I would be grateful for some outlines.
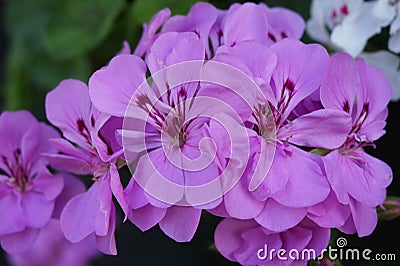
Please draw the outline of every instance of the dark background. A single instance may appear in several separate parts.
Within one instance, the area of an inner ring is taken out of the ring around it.
[[[93,23],[94,33],[87,46],[68,49],[68,41],[74,46],[73,38],[69,39],[62,34],[64,28],[79,22],[85,12],[104,12],[108,6],[93,10],[91,5],[99,5],[93,1],[64,1],[71,3],[64,7],[62,3],[54,7],[50,0],[12,0],[8,1],[0,0],[0,110],[28,109],[44,121],[44,94],[54,87],[64,78],[79,78],[85,82],[93,71],[103,65],[120,49],[122,40],[128,40],[133,48],[140,36],[142,22],[147,21],[160,7],[169,6],[174,13],[185,13],[194,1],[144,1],[140,0],[132,1],[121,0],[121,4],[109,20],[113,23],[103,26],[108,29],[100,34],[96,28],[96,21],[82,22],[88,24]],[[108,256],[102,255],[93,261],[93,265],[233,265],[216,251],[213,245],[213,232],[220,219],[204,213],[195,236],[190,243],[178,243],[165,236],[157,226],[144,233],[128,222],[120,225],[116,232],[118,256]],[[370,248],[375,253],[396,253],[397,262],[387,263],[369,262],[342,262],[343,265],[400,265],[400,219],[389,221],[381,221],[371,236],[362,238],[355,236],[345,236],[348,241],[347,247],[356,248]],[[387,134],[376,142],[376,149],[367,149],[371,154],[386,162],[392,167],[394,174],[393,181],[388,190],[388,195],[400,195],[400,186],[398,177],[400,173],[400,144],[399,140],[400,124],[400,103],[390,103],[386,130]],[[298,12],[307,20],[310,1],[271,0],[265,2],[271,6],[280,5],[288,7]],[[369,47],[379,47],[386,48],[387,30],[380,36],[372,39]],[[233,1],[210,1],[217,6],[226,9]],[[50,22],[59,23],[54,26],[60,28],[50,34],[46,31]],[[80,2],[87,2],[85,9],[80,13],[75,12]],[[0,265],[8,265],[3,253],[0,249]],[[97,23],[104,23],[107,19],[103,18]],[[306,36],[305,41],[310,42]]]

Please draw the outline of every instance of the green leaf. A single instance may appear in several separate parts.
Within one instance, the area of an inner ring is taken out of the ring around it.
[[[50,19],[51,15],[51,1],[47,0],[33,0],[29,1],[19,0],[14,0],[12,1],[7,1],[5,7],[6,7],[5,20],[8,33],[12,41],[22,42],[26,50],[25,54],[34,54],[39,53],[45,50],[44,43],[44,30],[46,25]]]
[[[121,0],[107,1],[109,0],[70,0],[68,1],[58,1],[54,2],[54,6],[51,14],[51,18],[47,25],[45,33],[45,45],[50,55],[55,59],[59,60],[72,58],[84,54],[98,45],[107,35],[112,28],[114,22],[121,11],[125,2]]]
[[[85,56],[78,57],[73,59],[61,61],[54,61],[44,55],[37,62],[31,72],[31,79],[35,86],[46,92],[52,89],[59,84],[61,80],[69,78],[78,79],[87,82],[90,75],[91,69],[89,59]]]
[[[311,153],[316,154],[322,156],[324,156],[331,152],[331,150],[321,148],[317,148],[312,150],[311,149]]]
[[[135,24],[136,23],[146,23],[160,10],[167,7],[171,10],[172,14],[187,14],[191,6],[199,0],[188,0],[184,1],[178,0],[152,0],[151,2],[147,0],[136,0],[132,5],[130,13],[130,18],[129,23]]]
[[[8,55],[7,59],[6,82],[4,87],[5,99],[5,109],[9,110],[28,109],[30,106],[31,96],[32,94],[28,86],[28,75],[29,57],[28,57],[22,41],[16,38],[15,40],[11,42],[11,48]]]

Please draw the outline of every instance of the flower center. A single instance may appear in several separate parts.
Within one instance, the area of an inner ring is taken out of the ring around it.
[[[185,87],[181,86],[172,91],[167,85],[166,98],[160,98],[160,103],[153,104],[148,96],[145,94],[138,96],[136,103],[141,109],[148,113],[148,117],[150,118],[157,129],[166,133],[173,147],[181,148],[185,145],[188,133],[188,128],[193,120],[186,121],[186,111],[188,100],[188,93]],[[198,88],[197,89],[191,100],[192,101],[195,99]],[[165,108],[165,104],[169,107],[170,108]],[[188,103],[192,105],[192,102]]]
[[[253,130],[257,132],[257,134],[267,140],[271,140],[275,139],[275,127],[274,118],[272,112],[270,108],[267,104],[259,104],[258,107],[255,107],[253,113],[253,117],[256,121],[256,123],[253,128]]]
[[[9,178],[9,182],[14,185],[17,189],[21,191],[25,191],[30,189],[30,184],[31,180],[28,175],[26,170],[23,166],[23,164],[21,154],[21,150],[18,148],[14,151],[13,156],[14,162],[12,162],[6,156],[2,155],[1,158],[7,169],[10,176]]]

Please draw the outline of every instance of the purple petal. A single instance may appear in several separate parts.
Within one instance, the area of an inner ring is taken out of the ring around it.
[[[115,164],[110,164],[110,168],[109,172],[110,178],[110,185],[113,195],[114,195],[125,214],[126,219],[129,212],[129,206],[125,198],[123,187],[121,183],[120,176],[116,167]]]
[[[246,64],[251,71],[254,78],[261,78],[268,83],[276,66],[277,60],[275,55],[266,45],[259,43],[251,41],[247,41],[245,42],[241,42],[232,47],[224,46],[217,50],[217,56],[221,54],[227,54],[233,56],[238,59],[238,61]]]
[[[26,228],[26,229],[17,233],[10,234],[5,236],[0,237],[0,242],[2,247],[7,253],[11,254],[15,254],[19,253],[24,252],[33,244],[37,237],[39,233],[39,229]]]
[[[234,218],[243,219],[250,219],[256,217],[263,209],[265,203],[254,198],[248,189],[248,186],[244,180],[241,180],[227,193],[224,196],[224,201],[226,209],[230,216]]]
[[[308,153],[293,146],[291,149],[290,153],[282,158],[285,162],[284,166],[287,170],[286,174],[289,174],[287,183],[285,189],[273,196],[274,199],[280,203],[288,207],[308,207],[323,201],[328,195],[330,191],[329,185],[318,163],[314,161]]]
[[[256,41],[262,43],[267,43],[267,37],[268,21],[266,11],[266,7],[262,5],[257,5],[253,3],[246,3],[242,5],[232,5],[227,12],[222,23],[224,43],[227,46],[233,46],[238,42],[251,40]],[[258,27],[254,27],[255,24]]]
[[[171,12],[168,8],[164,8],[154,15],[153,17],[148,24],[143,24],[143,29],[141,38],[135,49],[133,54],[137,56],[142,57],[148,50],[153,43],[156,37],[156,33],[161,26],[165,23],[170,16]]]
[[[253,221],[255,220],[238,220],[230,218],[226,218],[219,223],[215,231],[214,238],[216,247],[221,254],[226,258],[232,261],[236,261],[236,257],[234,256],[234,252],[241,247],[243,240],[241,236],[242,232],[243,232],[249,229],[254,228],[259,225]]]
[[[383,202],[386,196],[386,188],[390,183],[392,179],[392,172],[389,166],[360,150],[348,156],[344,156],[338,152],[332,152],[323,158],[324,163],[328,179],[340,202],[344,204],[348,204],[348,194],[352,196],[355,199],[371,207],[375,207]]]
[[[46,167],[39,172],[33,180],[32,185],[34,191],[41,192],[45,196],[47,200],[54,200],[61,192],[64,186],[64,182],[62,176],[58,175],[54,175],[50,173],[47,169]]]
[[[280,238],[279,234],[273,234],[265,235],[264,228],[257,226],[257,227],[249,229],[241,233],[242,243],[241,247],[235,250],[233,255],[238,262],[243,265],[260,265],[260,260],[258,257],[258,251],[261,249],[265,249],[266,244],[269,250],[273,249],[278,250],[282,247],[282,242]]]
[[[89,162],[89,161],[93,156],[85,150],[77,148],[69,142],[63,139],[53,139],[49,142],[64,154],[49,154],[47,153],[43,154],[46,159],[52,167],[58,170],[62,171],[71,172],[75,174],[85,175],[93,173],[92,167]]]
[[[350,206],[355,226],[357,230],[358,236],[361,237],[366,236],[371,234],[375,228],[377,224],[378,220],[376,209],[377,208],[367,206],[361,202],[358,201],[351,198],[350,201]]]
[[[118,55],[129,54],[131,54],[131,49],[129,43],[127,41],[123,41],[121,50],[118,53]]]
[[[265,204],[265,206],[263,210],[255,219],[259,224],[268,229],[277,232],[283,231],[292,227],[298,224],[305,216],[307,212],[307,208],[292,208],[284,206],[272,199],[268,199]]]
[[[297,145],[310,147],[332,149],[337,148],[343,144],[347,138],[348,134],[351,130],[352,122],[350,115],[343,111],[323,109],[299,117],[286,125],[279,130],[278,137],[280,139],[288,139],[288,141]]]
[[[172,164],[166,157],[162,149],[158,149],[148,153],[141,157],[135,170],[134,177],[139,184],[147,193],[145,194],[152,205],[159,207],[166,207],[170,204],[176,203],[183,199],[184,191],[184,179],[183,170]]]
[[[4,235],[17,232],[23,230],[25,227],[25,221],[23,218],[23,212],[21,204],[21,193],[15,192],[13,188],[11,188],[6,185],[0,183],[0,189],[1,193],[0,200],[0,210],[6,211],[8,215],[3,215],[0,221],[0,236],[4,236]]]
[[[105,254],[110,255],[117,255],[117,251],[115,237],[114,231],[115,233],[116,219],[116,211],[114,206],[112,203],[110,210],[110,216],[109,221],[106,222],[110,225],[108,227],[107,234],[103,236],[96,235],[96,242],[98,250]]]
[[[123,117],[130,101],[135,91],[145,80],[146,67],[142,59],[134,55],[120,55],[113,58],[108,65],[95,72],[91,77],[89,81],[89,88],[90,98],[96,108],[102,112],[116,116]]]
[[[332,191],[327,198],[322,202],[316,205],[311,207],[307,216],[313,221],[320,226],[327,228],[336,228],[340,227],[344,225],[348,219],[351,213],[349,206],[341,204],[337,199],[333,191]]]
[[[213,209],[208,209],[207,211],[213,215],[217,216],[218,217],[230,217],[230,216],[225,207],[225,205],[226,204],[222,203],[220,205]]]
[[[49,139],[54,138],[60,137],[57,131],[53,128],[46,125],[42,123],[37,123],[36,125],[31,127],[26,133],[23,137],[21,141],[21,156],[23,162],[33,162],[30,170],[32,175],[38,172],[39,168],[45,161],[41,154],[44,153],[55,153],[58,151],[49,143]]]
[[[38,123],[36,119],[32,114],[27,111],[21,110],[23,111],[9,112],[6,111],[0,114],[0,145],[2,148],[0,154],[4,155],[7,159],[14,158],[14,153],[17,149],[21,149],[21,144],[22,140],[28,129],[35,127]],[[8,172],[7,167],[1,159],[0,161],[0,168],[7,172],[10,176],[12,174]],[[32,141],[33,143],[37,144],[37,141]],[[36,140],[36,136],[35,138],[32,140]],[[15,122],[18,121],[18,123]]]
[[[165,216],[167,211],[167,208],[161,208],[153,207],[153,206],[149,204],[145,206],[135,210],[131,210],[129,214],[129,220],[140,229],[140,230],[145,231],[151,228],[161,221]]]
[[[305,218],[300,225],[304,228],[308,228],[306,229],[312,230],[312,238],[308,243],[306,248],[313,249],[316,251],[317,257],[322,251],[322,250],[328,246],[330,238],[330,229],[328,228],[322,228],[317,225],[309,220]]]
[[[312,231],[306,228],[304,228],[300,226],[297,226],[287,231],[281,233],[281,238],[283,243],[282,248],[286,250],[289,250],[294,249],[300,251],[304,249],[312,238]]]
[[[286,96],[293,90],[293,95],[287,103],[287,108],[283,110],[282,121],[284,121],[291,111],[296,107],[298,103],[318,89],[321,83],[322,76],[326,68],[328,62],[329,56],[326,50],[322,46],[315,44],[304,44],[299,41],[291,39],[285,39],[271,46],[271,48],[276,54],[278,59],[277,66],[272,78],[272,84],[275,91],[276,99],[275,108],[279,101],[284,101],[286,105]]]
[[[302,37],[305,27],[305,23],[302,17],[297,13],[289,9],[284,8],[280,7],[275,7],[273,8],[267,8],[267,15],[269,26],[268,32],[270,37],[271,34],[274,40],[268,37],[268,43],[272,44],[285,38],[299,39]]]
[[[194,235],[197,229],[199,222],[201,214],[201,210],[190,207],[173,206],[169,208],[164,218],[160,221],[159,225],[162,231],[167,235],[173,239],[178,242],[189,242]]]
[[[357,100],[363,103],[369,103],[369,107],[368,114],[364,123],[367,124],[373,122],[379,116],[381,112],[385,110],[391,98],[392,92],[391,86],[388,80],[381,71],[376,68],[372,67],[366,65],[364,59],[360,58],[357,62],[357,66],[360,73],[360,77],[362,86],[361,97]]]
[[[200,2],[193,5],[186,16],[178,15],[172,17],[166,21],[162,29],[162,32],[172,32],[170,31],[179,32],[195,32],[203,42],[205,47],[208,47],[208,38],[211,28],[216,21],[218,16],[217,9],[212,5],[208,3]]]
[[[33,228],[39,228],[43,227],[47,224],[51,217],[54,207],[54,202],[48,201],[44,195],[32,191],[23,193],[22,198],[22,207],[24,215],[26,226]]]
[[[342,166],[344,163],[345,158],[336,150],[335,150],[324,156],[321,158],[324,164],[325,169],[327,178],[340,203],[345,204],[349,204],[349,198],[345,181],[348,176],[348,174]],[[337,166],[340,165],[340,167]]]
[[[165,67],[173,65],[179,63],[187,61],[196,60],[203,60],[205,55],[205,47],[203,43],[195,33],[189,32],[184,32],[180,33],[174,32],[167,32],[160,35],[154,43],[151,48],[147,57],[146,58],[146,62],[151,73],[154,74]]]
[[[351,56],[345,53],[337,53],[330,58],[330,59],[321,84],[321,100],[324,106],[324,107],[339,110],[344,110],[352,115],[354,106],[353,105],[357,95],[357,90],[361,87],[360,78],[355,61]]]
[[[127,187],[125,188],[124,192],[126,200],[130,208],[134,209],[138,209],[148,204],[149,202],[146,197],[144,193],[146,193],[144,191],[135,180],[134,178],[131,178],[129,182]]]
[[[352,234],[356,233],[356,228],[354,223],[353,218],[354,217],[350,216],[344,225],[338,228],[340,231],[346,234]]]
[[[271,151],[265,152],[261,152],[261,153],[259,158],[255,157],[254,161],[262,166],[257,166],[257,170],[253,175],[252,179],[256,178],[257,179],[263,178],[263,182],[252,193],[258,200],[263,201],[281,191],[286,187],[290,174],[286,166],[286,161],[284,156],[278,150],[273,152]],[[272,163],[269,169],[265,168],[267,162],[266,158],[270,158],[269,154],[274,155]],[[266,147],[264,148],[275,149],[273,146],[265,143],[262,144],[261,142],[265,142],[265,140],[257,136],[260,142],[260,145],[264,145]]]
[[[95,182],[88,191],[77,195],[72,198],[65,206],[61,214],[60,220],[61,224],[61,228],[65,236],[70,242],[75,243],[79,242],[95,231],[96,223],[96,216],[98,212],[99,208],[99,203],[97,199],[98,196],[99,186],[98,182]]]
[[[46,114],[49,121],[63,132],[64,137],[82,147],[87,147],[88,150],[90,145],[87,140],[88,134],[85,129],[91,129],[91,106],[92,108],[87,85],[79,80],[68,79],[63,81],[54,89],[47,94],[45,106],[46,108]]]
[[[64,185],[63,189],[60,194],[57,198],[55,202],[54,212],[53,213],[52,217],[57,218],[55,219],[60,219],[61,213],[63,209],[69,200],[75,196],[79,194],[84,192],[86,189],[84,183],[74,176],[66,173],[61,174],[64,180]]]

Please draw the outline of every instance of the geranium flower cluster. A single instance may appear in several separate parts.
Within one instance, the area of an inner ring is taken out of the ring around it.
[[[310,18],[307,24],[307,32],[311,38],[324,44],[338,51],[344,51],[350,54],[354,57],[362,57],[370,64],[378,68],[384,73],[391,83],[393,90],[392,100],[400,100],[400,82],[398,68],[400,63],[400,59],[397,55],[400,51],[400,6],[397,0],[375,0],[371,1],[355,0],[313,0],[310,9]],[[363,51],[370,39],[380,33],[385,26],[389,28],[388,50],[386,48],[376,51]]]
[[[70,79],[63,81],[47,95],[45,107],[48,121],[62,133],[62,137],[52,128],[36,121],[28,112],[3,113],[0,118],[0,140],[2,144],[0,167],[4,172],[0,177],[0,209],[10,214],[0,221],[0,239],[2,247],[11,254],[27,250],[36,241],[49,237],[43,230],[61,230],[68,241],[77,245],[85,241],[105,254],[117,254],[115,235],[117,204],[123,210],[125,218],[144,231],[158,225],[165,234],[179,242],[188,242],[194,237],[203,211],[224,218],[215,230],[215,243],[219,252],[228,259],[246,265],[264,265],[279,262],[277,255],[261,260],[257,252],[264,247],[302,250],[306,248],[315,250],[314,259],[328,245],[331,227],[346,233],[364,236],[372,233],[377,223],[376,207],[385,201],[387,187],[392,180],[392,170],[383,162],[367,154],[363,148],[371,145],[384,134],[387,105],[391,97],[391,86],[382,73],[345,53],[331,55],[319,44],[304,44],[300,40],[306,24],[298,14],[280,7],[271,8],[263,4],[234,4],[227,10],[219,10],[207,3],[197,3],[184,15],[171,16],[168,9],[160,10],[143,29],[142,38],[132,53],[128,44],[105,66],[94,73],[88,83]],[[122,186],[120,170],[128,166],[132,173],[126,186]],[[86,180],[87,189],[72,174]],[[49,165],[59,173],[55,175],[47,169]],[[294,260],[280,261],[289,266]]]

